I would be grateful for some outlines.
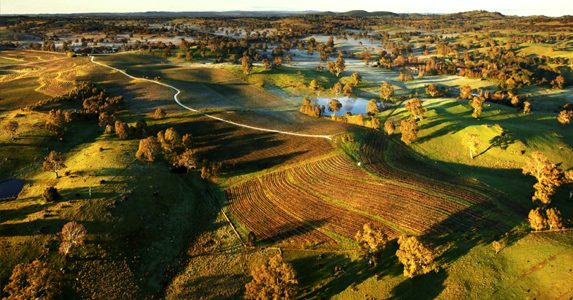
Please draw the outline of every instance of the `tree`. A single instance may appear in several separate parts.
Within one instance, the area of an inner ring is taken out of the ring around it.
[[[518,95],[514,94],[511,96],[510,97],[510,102],[512,105],[512,106],[516,107],[520,104],[520,100]]]
[[[251,73],[253,65],[252,66],[251,58],[247,55],[243,55],[242,59],[241,60],[241,66],[242,70],[245,75],[249,75]]]
[[[265,70],[268,71],[272,69],[272,66],[268,58],[264,57],[266,58],[263,58],[262,63],[264,67]]]
[[[340,82],[336,82],[338,83],[335,83],[331,89],[333,93],[335,93],[337,95],[341,93],[342,91],[342,84]]]
[[[562,75],[558,75],[552,82],[552,84],[555,88],[559,89],[563,89],[565,85],[565,79]]]
[[[373,260],[375,265],[377,262],[377,257],[380,252],[384,249],[388,241],[388,236],[379,228],[377,228],[372,225],[368,223],[363,225],[363,229],[355,234],[355,239],[362,250],[368,254]]]
[[[45,157],[43,164],[43,170],[46,171],[51,171],[55,173],[57,179],[58,177],[59,179],[58,171],[66,167],[66,166],[63,161],[62,154],[53,150]]]
[[[414,236],[401,236],[398,240],[399,248],[396,253],[397,258],[404,266],[403,275],[409,278],[428,273],[435,269],[434,256],[433,252]]]
[[[378,104],[375,99],[371,99],[368,103],[366,109],[367,113],[372,116],[380,112],[378,105]]]
[[[184,148],[191,148],[193,145],[192,135],[189,133],[185,133],[182,137],[181,141]]]
[[[174,151],[181,146],[181,138],[178,132],[177,132],[175,128],[171,127],[165,130],[165,134],[163,135],[164,139],[163,141],[159,140],[163,147],[165,150],[170,151]],[[159,139],[159,135],[158,134],[158,139]]]
[[[550,230],[557,229],[563,229],[564,227],[560,211],[558,209],[554,208],[549,208],[546,211],[547,221],[547,225],[548,225]]]
[[[547,226],[547,221],[545,216],[541,208],[531,209],[528,215],[528,218],[531,228],[536,231],[545,229]]]
[[[472,90],[471,86],[467,85],[465,86],[460,87],[460,93],[459,97],[462,99],[471,99],[472,95]]]
[[[478,96],[475,97],[474,96],[470,102],[470,104],[473,109],[472,117],[477,118],[479,118],[481,115],[483,108],[483,102],[484,102],[482,98]]]
[[[128,138],[129,134],[129,128],[127,124],[127,123],[120,121],[121,120],[116,120],[114,125],[116,136],[117,134],[118,138],[124,140]]]
[[[135,127],[135,132],[136,136],[141,137],[146,137],[148,134],[148,126],[146,121],[142,119],[141,119],[137,121]]]
[[[59,200],[61,197],[61,196],[58,191],[55,187],[52,186],[45,189],[42,195],[42,197],[46,202],[50,202]]]
[[[372,116],[370,120],[369,127],[377,130],[379,129],[381,124],[379,119],[373,116]]]
[[[296,275],[291,265],[284,261],[281,255],[277,255],[272,257],[264,264],[256,268],[251,271],[252,279],[245,287],[245,299],[291,299],[295,297],[297,290],[298,280],[296,279]]]
[[[154,136],[143,139],[141,139],[139,143],[139,147],[136,153],[136,158],[140,160],[144,159],[149,162],[153,162],[161,151],[161,145]]]
[[[557,120],[561,125],[565,126],[569,124],[570,124],[571,120],[573,117],[573,110],[565,110],[567,109],[560,111],[559,115],[557,116]]]
[[[493,241],[492,243],[492,247],[494,250],[497,255],[505,246],[505,242],[501,241]]]
[[[357,72],[353,72],[351,75],[352,81],[355,86],[359,85],[360,84],[362,79],[361,75]]]
[[[342,55],[342,53],[339,53],[339,55],[335,62],[335,65],[334,72],[337,77],[341,77],[340,76],[345,69],[345,61]]]
[[[476,134],[469,134],[467,137],[467,142],[466,140],[467,146],[468,144],[470,158],[473,159],[475,154],[477,154],[478,150],[479,150],[480,142],[479,136]]]
[[[405,106],[410,113],[413,118],[416,119],[420,118],[421,120],[423,117],[423,115],[426,110],[423,107],[422,101],[420,99],[416,98],[405,102]]]
[[[403,119],[400,123],[401,136],[401,140],[406,144],[409,145],[416,139],[417,135],[417,124],[416,119],[412,118],[406,118],[408,119]]]
[[[380,89],[380,97],[385,100],[390,100],[393,96],[394,92],[394,88],[393,87],[389,82],[385,81],[381,84]]]
[[[523,104],[524,105],[523,108],[523,113],[525,114],[529,114],[531,111],[532,107],[531,102],[527,101],[524,101]]]
[[[331,61],[327,61],[326,66],[327,69],[330,73],[335,74],[336,72],[336,67],[335,62]]]
[[[384,124],[384,131],[385,131],[387,135],[389,135],[393,134],[396,128],[395,127],[394,121],[389,119],[390,120],[386,120]]]
[[[348,96],[352,95],[354,86],[355,85],[351,82],[349,82],[345,84],[343,90],[344,94]]]
[[[3,290],[7,295],[7,299],[44,299],[48,300],[61,298],[61,292],[63,288],[63,279],[61,273],[51,269],[46,263],[36,260],[30,263],[22,263],[17,265],[13,270],[8,283]]]
[[[197,162],[194,151],[190,149],[186,149],[183,153],[177,156],[174,165],[176,167],[181,167],[185,168],[187,172],[193,169],[197,169]]]
[[[430,84],[425,86],[425,93],[431,97],[435,97],[440,96],[443,94],[441,89],[435,84]]]
[[[548,204],[551,202],[551,198],[555,193],[557,188],[564,182],[562,174],[555,164],[551,163],[541,152],[533,152],[532,159],[528,160],[527,164],[523,167],[522,172],[525,175],[530,175],[535,177],[538,181],[534,185],[535,192],[531,200],[538,200],[543,204]]]
[[[65,119],[63,112],[59,110],[52,109],[48,114],[48,116],[46,120],[45,127],[46,129],[56,135],[61,137],[63,135],[64,131],[64,127],[66,122]]]
[[[332,113],[332,118],[334,118],[337,111],[338,111],[341,109],[342,105],[340,101],[336,99],[331,99],[329,102],[329,111],[333,112]]]
[[[116,119],[115,115],[110,114],[106,112],[101,112],[98,117],[98,124],[99,126],[104,128],[108,126],[106,125],[111,125],[115,124],[116,120]]]
[[[84,245],[86,236],[87,236],[87,231],[84,226],[74,221],[72,221],[65,224],[62,229],[61,234],[61,239],[62,239],[60,244],[59,251],[65,257],[67,257],[73,248]]]
[[[15,140],[16,134],[19,127],[19,123],[16,121],[11,120],[2,127],[5,132],[10,136],[12,140]]]
[[[152,117],[155,119],[162,119],[166,117],[166,113],[163,109],[158,107],[158,108],[155,109]]]
[[[319,88],[319,86],[316,80],[312,79],[314,80],[311,80],[309,84],[309,88],[314,92],[316,92]]]

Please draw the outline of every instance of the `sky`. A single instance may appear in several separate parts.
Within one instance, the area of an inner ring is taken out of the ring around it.
[[[263,11],[267,10],[298,11],[310,10],[331,11],[365,10],[370,11],[390,11],[398,13],[447,13],[474,10],[481,10],[496,11],[509,15],[545,15],[550,16],[573,15],[573,0],[523,0],[513,1],[491,0],[427,0],[421,1],[399,0],[355,0],[349,1],[331,0],[206,0],[85,0],[0,0],[0,14],[72,13],[93,12],[134,12],[157,11],[213,11],[246,10]]]

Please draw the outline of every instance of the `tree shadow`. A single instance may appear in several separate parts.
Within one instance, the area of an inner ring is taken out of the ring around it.
[[[356,259],[351,259],[347,254],[335,253],[325,253],[318,255],[313,255],[296,259],[291,262],[296,270],[303,288],[304,298],[329,299],[349,288],[353,288],[371,277],[376,276],[377,280],[384,280],[383,276],[399,276],[402,272],[402,267],[394,255],[397,248],[397,244],[395,240],[388,243],[387,247],[379,254],[380,259],[377,265],[373,266],[369,264],[369,258],[366,256],[361,256]]]
[[[506,150],[511,144],[515,143],[516,140],[511,132],[504,130],[503,131],[500,135],[495,136],[489,141],[490,145],[484,150],[480,153],[475,156],[474,158],[476,158],[484,154],[491,149],[497,147],[503,150]]]
[[[268,244],[276,242],[279,242],[303,235],[314,231],[316,230],[326,223],[328,221],[320,219],[321,220],[311,220],[303,222],[294,222],[287,224],[281,226],[273,229],[274,234],[271,236],[258,241],[262,244]]]
[[[52,205],[52,203],[45,204],[34,204],[15,209],[0,210],[0,222],[12,221],[23,220],[29,215],[43,210],[48,207]]]
[[[420,276],[402,281],[402,282],[393,288],[391,299],[435,299],[445,287],[444,282],[447,277],[447,270],[442,270],[438,272],[433,272]]]

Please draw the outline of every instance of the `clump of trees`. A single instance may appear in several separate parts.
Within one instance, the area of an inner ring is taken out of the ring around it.
[[[178,155],[174,158],[173,165],[174,168],[183,168],[188,172],[192,170],[197,168],[198,164],[195,152],[191,149],[186,149],[182,154]]]
[[[540,206],[529,211],[528,218],[531,228],[535,231],[549,229],[551,230],[564,228],[564,226],[560,211],[556,208],[548,206],[551,204],[553,195],[555,194],[558,187],[569,182],[573,182],[573,178],[569,172],[563,173],[556,165],[552,163],[540,152],[534,152],[532,157],[523,168],[523,174],[533,176],[538,180],[534,185],[535,192],[531,199],[538,202]]]
[[[319,105],[315,104],[313,104],[311,100],[309,98],[305,97],[303,99],[303,103],[299,111],[307,115],[315,117],[319,117],[322,115],[322,111]]]
[[[218,175],[222,165],[220,162],[210,162],[206,160],[204,160],[202,164],[201,171],[201,178],[205,180]]]
[[[401,236],[398,240],[399,248],[396,253],[397,258],[404,266],[403,275],[409,278],[428,273],[436,269],[436,264],[434,261],[434,254],[432,250],[421,242],[416,236]]]
[[[43,164],[43,170],[46,171],[50,171],[55,173],[56,178],[59,178],[58,171],[66,167],[62,154],[53,150],[45,157]]]
[[[61,273],[51,268],[46,263],[36,260],[30,263],[23,263],[19,264],[14,268],[7,284],[3,290],[7,297],[6,299],[44,299],[48,300],[61,298],[63,286],[63,277]]]
[[[79,246],[83,246],[85,242],[87,235],[87,231],[84,226],[74,221],[72,221],[65,224],[62,229],[61,234],[61,241],[59,251],[66,258],[71,252],[75,248]]]
[[[523,168],[522,170],[524,175],[530,175],[535,177],[537,181],[534,185],[535,192],[532,197],[532,201],[539,200],[542,204],[546,205],[551,203],[551,199],[559,186],[565,182],[564,174],[558,169],[556,165],[551,162],[540,152],[534,152],[531,158]]]
[[[245,299],[292,299],[296,296],[298,283],[295,272],[291,265],[284,260],[280,254],[272,257],[262,265],[251,270],[252,279],[245,287]]]
[[[530,210],[528,217],[529,222],[532,229],[537,231],[549,229],[550,230],[557,230],[565,228],[561,214],[559,210],[555,208],[545,208],[540,207]]]

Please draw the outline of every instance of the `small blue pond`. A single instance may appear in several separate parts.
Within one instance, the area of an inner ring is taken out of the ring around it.
[[[342,106],[340,110],[336,112],[336,116],[342,116],[349,112],[353,114],[353,115],[366,113],[366,109],[368,100],[361,98],[339,97],[334,98],[317,98],[315,103],[321,106],[325,105],[325,110],[324,115],[331,116],[333,113],[328,110],[329,104],[330,99],[336,99],[341,102]]]
[[[16,198],[24,186],[24,180],[18,179],[10,179],[8,180],[0,180],[0,200],[5,199],[9,199]]]

